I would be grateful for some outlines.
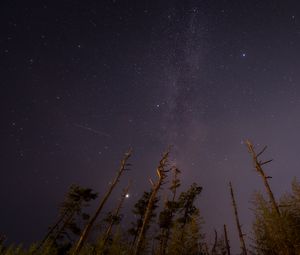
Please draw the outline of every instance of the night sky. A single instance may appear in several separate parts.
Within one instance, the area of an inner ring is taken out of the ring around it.
[[[1,86],[0,167],[0,232],[5,233],[9,242],[28,243],[41,239],[48,226],[56,220],[59,205],[69,186],[74,183],[93,188],[101,195],[114,175],[124,152],[130,147],[134,149],[131,171],[125,174],[122,182],[111,198],[106,211],[113,207],[127,181],[133,179],[132,193],[123,210],[129,212],[144,190],[150,190],[149,177],[155,178],[155,168],[163,151],[172,144],[172,159],[182,171],[183,189],[195,181],[203,186],[203,192],[197,202],[205,221],[205,229],[209,238],[215,228],[220,230],[225,222],[228,226],[233,245],[237,237],[227,183],[231,180],[234,186],[244,231],[249,237],[252,215],[250,202],[255,189],[264,191],[260,177],[254,171],[244,140],[250,138],[260,149],[264,144],[269,146],[264,159],[275,159],[265,170],[272,176],[271,185],[277,197],[289,189],[292,178],[299,175],[300,111],[300,1],[259,0],[153,1],[21,1],[5,0],[0,3],[0,81]]]

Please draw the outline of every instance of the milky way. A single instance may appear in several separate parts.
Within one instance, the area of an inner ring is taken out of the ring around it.
[[[243,141],[250,138],[258,148],[266,144],[270,147],[265,156],[276,160],[265,169],[273,176],[271,183],[276,195],[287,191],[293,177],[298,175],[300,164],[298,159],[300,94],[299,54],[300,50],[300,4],[295,1],[161,1],[162,3],[111,1],[69,2],[69,1],[34,3],[7,1],[1,7],[0,69],[1,75],[1,147],[0,198],[2,202],[0,230],[8,236],[9,242],[30,242],[41,239],[47,228],[56,218],[58,206],[70,184],[77,183],[92,187],[101,194],[111,179],[122,155],[129,147],[133,147],[132,170],[124,178],[123,186],[133,177],[132,190],[124,208],[128,213],[143,190],[149,190],[148,177],[155,177],[155,167],[162,152],[172,145],[172,160],[182,171],[183,187],[197,181],[204,188],[198,203],[205,221],[205,229],[209,237],[215,228],[220,230],[225,222],[228,226],[232,240],[237,240],[227,184],[231,180],[234,186],[245,233],[250,234],[251,218],[250,203],[254,190],[264,190],[255,172]],[[123,187],[119,188],[111,201],[111,206]]]

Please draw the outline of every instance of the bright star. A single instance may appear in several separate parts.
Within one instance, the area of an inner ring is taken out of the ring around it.
[[[124,196],[127,198],[131,197],[130,196],[128,193]]]

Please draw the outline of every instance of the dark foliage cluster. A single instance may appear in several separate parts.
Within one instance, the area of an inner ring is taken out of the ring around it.
[[[86,212],[89,205],[96,202],[98,194],[91,189],[82,187],[78,185],[71,185],[60,207],[57,220],[48,230],[43,239],[27,248],[13,245],[7,246],[5,235],[0,235],[0,254],[7,255],[105,255],[115,255],[119,254],[140,255],[144,254],[163,255],[219,255],[232,254],[225,223],[223,233],[219,233],[215,230],[215,236],[213,241],[208,240],[202,228],[203,220],[196,202],[203,189],[195,182],[186,190],[181,190],[180,176],[181,172],[176,166],[169,166],[169,151],[163,154],[156,170],[156,181],[150,180],[151,186],[150,190],[144,192],[131,211],[135,219],[129,229],[124,229],[121,224],[123,218],[121,213],[124,201],[129,191],[130,184],[124,189],[115,209],[108,212],[103,220],[99,216],[115,187],[119,183],[124,172],[128,170],[130,165],[128,161],[131,155],[130,150],[121,161],[121,165],[107,191],[100,200],[95,213],[90,215]],[[295,179],[292,183],[292,192],[284,195],[277,201],[274,196],[269,183],[270,176],[266,175],[263,169],[263,165],[271,162],[258,159],[266,148],[257,154],[252,144],[248,141],[247,145],[256,170],[261,176],[266,189],[265,197],[262,193],[256,193],[253,202],[254,210],[253,235],[245,237],[240,222],[232,184],[230,183],[229,194],[232,200],[233,213],[241,246],[240,254],[295,255],[300,253],[300,183]],[[166,190],[162,188],[170,183]],[[101,228],[97,227],[100,223]]]

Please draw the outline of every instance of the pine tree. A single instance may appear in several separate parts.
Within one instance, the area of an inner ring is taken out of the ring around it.
[[[202,188],[195,183],[193,183],[189,189],[185,192],[181,193],[178,199],[178,207],[179,205],[178,214],[178,218],[177,218],[173,228],[172,239],[169,247],[168,248],[168,254],[181,255],[194,254],[198,254],[203,250],[203,246],[202,242],[204,237],[200,231],[200,223],[201,219],[199,215],[199,210],[194,204],[198,195],[202,192]]]
[[[147,206],[151,195],[151,191],[149,192],[144,192],[142,196],[137,202],[134,206],[134,208],[132,211],[137,221],[132,223],[132,227],[128,230],[129,234],[133,236],[133,238],[131,244],[131,249],[134,249],[135,244],[136,246],[136,241],[141,229],[143,222]],[[157,204],[159,200],[157,197],[154,202],[153,210],[151,215],[150,218],[150,223],[156,216],[155,210],[158,206]]]
[[[171,255],[196,255],[205,254],[205,246],[203,242],[204,238],[203,234],[201,232],[201,228],[202,220],[199,214],[198,210],[194,211],[192,215],[191,214],[189,220],[182,229],[182,223],[178,220],[174,223],[170,240],[166,254]]]
[[[286,223],[289,217],[289,214],[287,210],[280,210],[280,209],[269,184],[268,180],[273,177],[266,175],[263,169],[263,165],[269,164],[272,160],[262,161],[260,160],[260,156],[264,153],[268,146],[266,146],[257,154],[255,150],[253,145],[250,141],[246,141],[248,150],[251,155],[253,160],[254,166],[256,170],[262,178],[267,194],[269,198],[269,203],[271,203],[271,213],[273,217],[276,222],[277,229],[279,232],[278,236],[280,235],[283,242],[284,250],[282,254],[292,255],[296,254],[296,250],[297,248],[289,236],[289,232],[290,228]],[[263,207],[265,212],[268,212],[269,205],[267,204]]]
[[[279,201],[280,217],[273,209],[272,204],[268,203],[261,193],[256,193],[255,198],[253,203],[255,207],[254,210],[255,218],[253,226],[255,245],[255,249],[258,254],[300,254],[300,184],[294,180],[292,184],[292,193],[284,195]]]
[[[85,207],[89,206],[89,202],[97,198],[97,193],[95,193],[89,188],[84,188],[77,185],[71,185],[63,203],[60,208],[60,215],[57,221],[50,229],[43,240],[37,248],[41,248],[47,241],[50,246],[54,244],[61,250],[66,250],[70,248],[72,244],[72,240],[71,235],[78,235],[80,232],[80,226],[78,225],[78,221],[83,220],[87,220],[89,216],[81,210]],[[63,240],[66,238],[68,240]]]

